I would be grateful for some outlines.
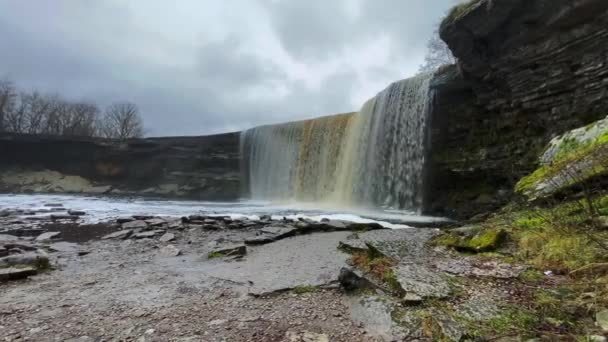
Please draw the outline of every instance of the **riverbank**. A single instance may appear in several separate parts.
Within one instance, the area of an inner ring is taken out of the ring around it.
[[[5,281],[0,284],[0,324],[6,341],[105,340],[174,341],[384,341],[393,339],[431,341],[441,338],[457,341],[476,332],[467,322],[479,322],[481,327],[490,326],[510,313],[513,306],[522,305],[527,301],[525,285],[518,278],[525,269],[521,265],[495,261],[487,256],[463,255],[429,242],[441,232],[435,228],[383,229],[380,225],[332,220],[276,219],[266,216],[253,219],[195,214],[178,218],[150,216],[123,217],[95,224],[78,223],[72,216],[49,213],[35,223],[15,223],[23,213],[13,209],[1,215],[2,226],[17,225],[2,235],[3,260],[35,254],[37,258],[21,258],[21,263],[36,262],[9,266],[38,268],[36,274],[20,280]],[[47,203],[49,211],[62,209],[61,203]],[[493,336],[492,330],[483,330],[484,336]],[[452,312],[465,313],[463,317],[451,316]]]

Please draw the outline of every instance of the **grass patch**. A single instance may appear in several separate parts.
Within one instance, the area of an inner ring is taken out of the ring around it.
[[[401,292],[401,288],[398,281],[394,270],[392,269],[397,263],[394,259],[387,257],[382,254],[375,248],[371,248],[367,251],[354,253],[351,257],[352,264],[370,274],[377,279],[382,281],[384,283],[393,291],[397,293]]]
[[[318,288],[314,286],[308,285],[302,285],[300,286],[296,286],[293,290],[293,292],[297,294],[301,294],[317,292],[318,290]]]
[[[216,251],[211,251],[213,252],[209,252],[207,256],[208,256],[209,259],[219,258],[224,256],[224,254],[220,252]]]

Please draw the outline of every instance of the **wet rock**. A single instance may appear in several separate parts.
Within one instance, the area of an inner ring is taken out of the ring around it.
[[[191,228],[201,228],[207,230],[220,230],[224,228],[218,223],[219,224],[213,224],[195,225],[190,225]]]
[[[245,245],[262,245],[270,243],[276,241],[276,236],[269,234],[261,234],[263,235],[258,235],[253,237],[247,238],[244,241]]]
[[[246,247],[243,243],[238,245],[232,245],[224,246],[216,248],[209,253],[208,256],[210,258],[216,257],[235,256],[242,256],[246,255],[247,251]]]
[[[205,219],[201,221],[205,224],[217,224],[218,221],[213,219]]]
[[[329,220],[322,223],[327,227],[328,230],[346,230],[348,226],[345,222],[336,220]]]
[[[38,236],[35,240],[38,241],[47,241],[57,237],[62,234],[59,232],[47,232]]]
[[[61,203],[48,203],[43,205],[45,207],[63,207],[63,204]]]
[[[272,217],[269,215],[263,215],[261,216],[260,217],[260,221],[267,222],[272,221]]]
[[[343,267],[340,271],[338,279],[342,287],[348,291],[351,291],[361,289],[372,289],[377,287],[372,282],[365,277],[358,271],[352,268]]]
[[[595,317],[596,323],[597,326],[601,328],[604,333],[608,333],[608,309],[604,309],[597,312]]]
[[[175,246],[171,244],[168,245],[161,248],[160,249],[160,255],[166,257],[175,257],[180,255],[181,253],[181,251]]]
[[[286,340],[290,342],[329,342],[329,337],[325,334],[321,334],[307,331],[295,332],[291,331],[287,331],[285,335]]]
[[[139,221],[143,221],[153,219],[156,217],[149,215],[134,215],[132,216],[135,220]]]
[[[171,233],[166,233],[160,237],[159,241],[162,242],[169,242],[174,240],[175,239],[175,235]]]
[[[450,294],[451,290],[448,283],[445,279],[443,275],[425,265],[411,264],[400,264],[394,269],[396,280],[404,294],[409,293],[417,295],[426,298],[445,298]]]
[[[135,221],[127,222],[122,224],[122,228],[125,229],[143,229],[147,228],[148,224],[145,221],[141,220],[137,220]]]
[[[131,217],[127,218],[120,218],[116,219],[116,222],[120,224],[131,222],[136,220],[135,219]]]
[[[79,218],[78,216],[66,215],[59,215],[54,214],[50,215],[51,220],[55,221],[60,220],[70,220],[74,221],[78,219]]]
[[[113,239],[125,239],[129,237],[133,232],[133,230],[129,229],[125,229],[118,231],[104,236],[103,235],[102,240]]]
[[[0,268],[0,282],[15,280],[23,279],[33,275],[37,275],[37,269],[30,267],[18,268],[11,267],[7,268]]]
[[[86,215],[86,212],[82,211],[73,210],[69,210],[68,213],[69,215],[74,216],[82,216]]]
[[[269,226],[271,227],[265,227],[260,230],[263,233],[273,235],[275,236],[275,240],[277,240],[292,236],[297,232],[297,228],[289,226],[287,227]]]

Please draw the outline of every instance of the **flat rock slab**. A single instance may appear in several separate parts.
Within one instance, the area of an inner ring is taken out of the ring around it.
[[[409,229],[389,230],[383,229],[353,234],[338,243],[344,250],[361,251],[366,251],[369,247],[367,246],[372,246],[385,256],[398,260],[405,260],[409,261],[415,259],[429,257],[433,251],[426,247],[426,244],[431,238],[440,232],[435,229]]]
[[[449,284],[443,275],[435,270],[425,265],[411,264],[399,264],[394,270],[398,284],[405,293],[411,293],[424,298],[443,298],[448,297],[451,292]]]
[[[125,239],[129,237],[133,232],[133,230],[129,229],[125,229],[109,234],[102,237],[102,240],[113,239]]]
[[[0,281],[6,281],[23,279],[33,275],[37,275],[37,269],[30,267],[18,268],[12,267],[4,268],[0,269]]]
[[[135,220],[137,221],[126,222],[122,224],[122,228],[125,229],[142,229],[147,228],[148,224],[145,221],[141,220]]]
[[[82,216],[86,215],[86,212],[82,211],[73,210],[69,210],[68,213],[69,215],[74,216]]]
[[[47,232],[38,236],[35,240],[38,241],[47,241],[57,237],[62,233],[58,232]]]
[[[348,231],[297,236],[260,247],[252,247],[248,252],[247,258],[239,262],[219,263],[207,263],[204,272],[213,277],[227,280],[247,286],[247,291],[253,295],[260,295],[293,288],[300,286],[319,286],[337,282],[340,269],[345,266],[349,256],[336,248],[338,242],[349,234]]]

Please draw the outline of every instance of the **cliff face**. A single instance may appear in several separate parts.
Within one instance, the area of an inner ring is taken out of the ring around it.
[[[240,195],[239,142],[239,133],[232,133],[203,137],[176,137],[136,139],[125,142],[101,139],[52,137],[21,135],[0,135],[0,183],[0,191],[82,192],[89,193],[133,194],[215,200],[237,199]]]
[[[427,211],[455,216],[468,216],[498,207],[510,198],[515,182],[536,167],[538,155],[551,138],[568,130],[588,124],[605,116],[608,112],[608,1],[602,0],[476,0],[456,8],[442,24],[440,33],[459,61],[457,68],[441,70],[434,83],[438,93],[436,108],[433,115],[431,163],[428,167],[431,172],[428,183],[430,187]]]

